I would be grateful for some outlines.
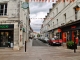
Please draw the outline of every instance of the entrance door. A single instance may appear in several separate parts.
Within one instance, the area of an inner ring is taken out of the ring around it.
[[[78,33],[79,34],[78,36],[79,40],[78,38],[79,42],[78,44],[80,47],[80,29]]]
[[[63,38],[63,42],[66,42],[66,32],[63,32],[62,36]]]

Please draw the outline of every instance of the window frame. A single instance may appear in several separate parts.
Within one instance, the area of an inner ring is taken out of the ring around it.
[[[2,5],[3,8],[0,8],[0,11],[2,10],[2,12],[0,12],[0,15],[1,16],[6,16],[7,14],[7,3],[0,3],[0,7]]]

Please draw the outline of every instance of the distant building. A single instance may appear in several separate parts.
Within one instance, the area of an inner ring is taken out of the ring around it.
[[[36,32],[32,32],[32,36],[35,38],[38,38],[37,35],[40,34]]]

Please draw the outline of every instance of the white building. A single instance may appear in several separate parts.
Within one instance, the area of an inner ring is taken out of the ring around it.
[[[31,34],[34,38],[38,38],[37,35],[40,34],[36,32],[32,32]]]
[[[29,28],[30,24],[29,26],[29,8],[27,9],[23,9],[22,7],[22,3],[26,1],[24,0],[0,0],[0,47],[4,47],[2,46],[7,47],[8,47],[8,43],[13,43],[13,49],[15,50],[19,50],[20,48],[21,47],[22,47],[25,40],[28,40],[28,36],[30,28],[29,30]]]
[[[46,25],[47,27],[46,31],[47,29],[48,31],[46,32],[49,32],[49,37],[51,38],[55,35],[57,35],[61,40],[62,38],[64,43],[65,42],[68,40],[73,40],[77,37],[78,37],[78,41],[80,41],[80,25],[79,27],[80,21],[80,0],[75,0],[71,2],[70,1],[72,0],[67,0],[69,1],[65,0],[65,2],[60,1],[62,2],[58,2],[54,5],[53,6],[51,10],[50,8],[49,14],[47,16],[49,17],[50,21],[47,20],[49,19],[43,20],[48,23],[46,23],[46,24],[43,22],[43,25],[45,24],[45,26],[43,26],[42,30],[44,28],[46,28]],[[77,10],[74,9],[77,8]],[[78,42],[79,43],[80,45],[80,42]],[[48,27],[47,25],[49,25]]]

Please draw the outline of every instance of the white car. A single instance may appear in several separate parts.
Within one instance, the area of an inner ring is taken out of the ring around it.
[[[46,42],[48,42],[49,39],[47,38],[49,37],[45,37],[44,40]]]
[[[39,38],[43,40],[44,38],[45,37],[41,37]]]

